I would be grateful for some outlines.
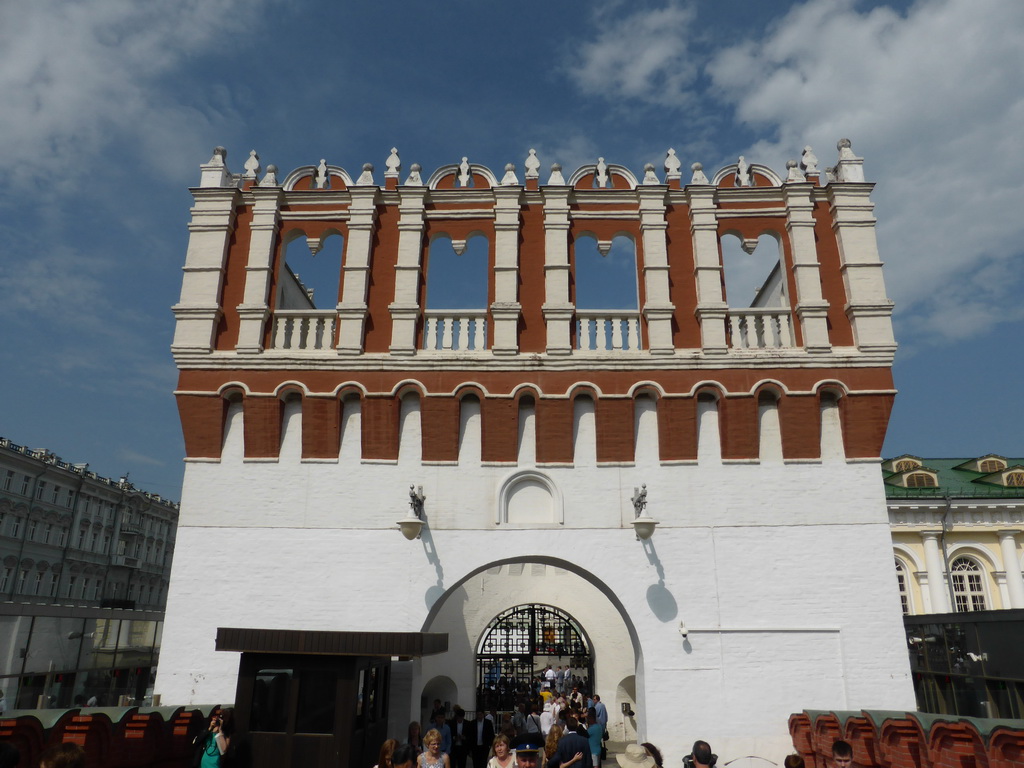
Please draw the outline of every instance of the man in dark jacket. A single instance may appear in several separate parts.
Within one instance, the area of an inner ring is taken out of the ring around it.
[[[560,768],[561,764],[574,758],[577,753],[582,753],[582,761],[578,764],[584,768],[593,765],[592,755],[588,739],[578,734],[575,730],[578,724],[574,717],[566,717],[566,729],[559,741],[554,754],[547,762],[546,768]]]
[[[491,720],[487,719],[483,710],[476,711],[476,718],[468,727],[468,738],[473,768],[484,768],[488,760],[488,755],[495,736],[494,726]]]

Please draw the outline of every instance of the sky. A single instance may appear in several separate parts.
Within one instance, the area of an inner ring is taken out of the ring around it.
[[[811,144],[823,167],[835,163],[835,141],[848,136],[873,183],[878,237],[900,346],[894,371],[899,390],[884,453],[940,457],[1023,454],[1024,416],[1020,346],[1024,316],[1024,158],[1019,137],[1024,118],[1024,4],[1016,0],[923,0],[901,3],[594,0],[303,1],[269,0],[35,0],[0,6],[0,435],[114,477],[127,476],[137,487],[175,499],[180,496],[183,446],[173,395],[177,376],[169,350],[186,246],[190,193],[215,145],[227,147],[230,170],[240,172],[250,149],[285,172],[324,159],[356,174],[369,161],[381,178],[390,147],[428,171],[466,156],[498,172],[536,148],[544,169],[558,161],[567,172],[600,156],[641,174],[648,161],[660,169],[667,148],[674,147],[685,168],[697,160],[710,173],[742,156],[785,173],[785,163]]]

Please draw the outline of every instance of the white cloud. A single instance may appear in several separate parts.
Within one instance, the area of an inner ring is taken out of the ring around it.
[[[776,167],[811,142],[824,164],[830,164],[836,139],[849,136],[857,153],[865,156],[868,177],[880,183],[874,194],[880,243],[889,289],[901,311],[916,315],[906,328],[936,340],[970,338],[1001,321],[1019,319],[1019,286],[1010,262],[1020,260],[1024,221],[1020,216],[1024,159],[1017,139],[1024,115],[1024,94],[1019,87],[1024,58],[1018,31],[1024,27],[1024,4],[1011,0],[988,2],[983,8],[966,0],[923,0],[902,16],[887,7],[859,12],[852,3],[808,3],[794,8],[760,40],[744,42],[718,54],[707,68],[720,97],[735,105],[737,119],[770,132],[778,138],[757,144],[746,154]]]
[[[36,0],[4,4],[0,13],[0,132],[4,139],[6,156],[15,159],[4,172],[9,189],[70,187],[97,172],[96,153],[110,149],[145,158],[147,175],[179,171],[179,149],[189,145],[214,110],[204,107],[204,94],[193,94],[186,104],[166,80],[192,57],[222,48],[244,32],[260,3],[237,0],[176,0],[172,2],[141,3],[130,0]]]
[[[677,102],[684,99],[698,72],[695,60],[688,52],[688,30],[697,15],[693,6],[673,4],[638,11],[623,17],[616,14],[622,3],[611,2],[596,6],[591,23],[598,29],[594,38],[580,45],[575,57],[568,67],[568,75],[584,93],[597,95],[610,100],[625,98],[654,103]]]

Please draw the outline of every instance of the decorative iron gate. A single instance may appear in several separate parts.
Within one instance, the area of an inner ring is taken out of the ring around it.
[[[537,693],[533,682],[549,663],[570,668],[583,691],[593,684],[593,659],[582,629],[567,613],[551,606],[532,604],[513,607],[492,620],[483,634],[477,650],[477,709],[513,710],[519,702],[528,700]]]

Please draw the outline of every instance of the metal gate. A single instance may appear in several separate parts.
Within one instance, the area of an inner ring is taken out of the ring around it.
[[[536,694],[534,681],[549,663],[569,667],[579,682],[581,690],[591,689],[594,681],[592,653],[582,629],[568,614],[552,606],[532,604],[514,607],[500,614],[492,620],[483,634],[477,650],[477,709],[507,711]]]

